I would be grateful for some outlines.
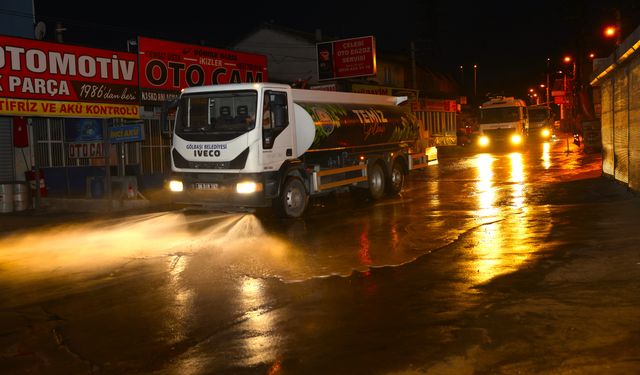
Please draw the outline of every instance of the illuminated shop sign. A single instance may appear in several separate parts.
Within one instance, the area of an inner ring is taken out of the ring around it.
[[[0,115],[48,116],[57,117],[119,117],[138,118],[139,91],[138,84],[137,58],[135,54],[90,48],[4,36],[0,36]]]
[[[140,85],[143,104],[158,105],[165,101],[176,99],[181,89],[194,86],[233,83],[267,82],[267,63],[266,56],[179,43],[140,37],[138,42],[141,71]]]

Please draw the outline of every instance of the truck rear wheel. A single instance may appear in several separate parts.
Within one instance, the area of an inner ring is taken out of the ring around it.
[[[292,218],[297,218],[302,216],[306,209],[308,201],[308,196],[303,181],[298,177],[291,176],[287,178],[283,186],[279,201],[280,209],[283,215]]]
[[[375,200],[381,199],[385,193],[385,176],[382,167],[378,162],[370,167],[368,175],[369,191],[371,198]]]
[[[388,191],[390,195],[395,195],[399,194],[403,187],[405,180],[405,174],[404,169],[401,163],[397,160],[393,163],[390,175],[388,187]]]

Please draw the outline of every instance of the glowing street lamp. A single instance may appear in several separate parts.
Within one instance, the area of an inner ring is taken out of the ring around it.
[[[610,38],[612,38],[616,36],[617,34],[617,28],[614,26],[606,26],[603,32],[605,37]]]
[[[621,15],[619,9],[615,9],[616,21],[615,25],[608,25],[603,29],[603,33],[605,37],[610,38],[615,38],[616,42],[616,45],[620,45],[621,41]]]

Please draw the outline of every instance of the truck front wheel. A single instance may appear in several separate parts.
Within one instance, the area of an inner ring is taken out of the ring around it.
[[[301,217],[306,209],[308,201],[308,196],[303,181],[298,177],[291,176],[287,178],[283,186],[279,201],[281,211],[284,216],[295,218]]]

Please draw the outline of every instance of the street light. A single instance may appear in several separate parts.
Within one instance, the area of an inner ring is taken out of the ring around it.
[[[605,26],[604,33],[605,37],[611,38],[617,35],[616,28],[613,26],[607,26],[606,28]]]
[[[563,60],[566,64],[572,63],[572,74],[573,78],[572,97],[572,115],[575,115],[576,106],[577,102],[576,100],[577,96],[578,84],[579,84],[577,75],[576,64],[576,59],[572,58],[573,57],[566,55]],[[565,105],[564,102],[567,98],[567,74],[565,71],[563,82],[564,98],[563,102],[560,107],[561,111],[561,119],[566,119],[566,114],[564,108]]]
[[[620,12],[617,8],[615,11],[616,17],[616,24],[614,25],[606,25],[603,31],[604,36],[608,38],[616,38],[616,45],[620,45],[621,39],[621,17]]]

